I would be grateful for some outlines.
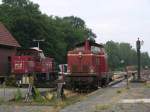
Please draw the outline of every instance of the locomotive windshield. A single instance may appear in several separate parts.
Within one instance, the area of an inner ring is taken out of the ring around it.
[[[100,53],[101,52],[101,48],[96,46],[91,46],[91,51],[94,53]]]
[[[34,52],[26,51],[22,50],[24,51],[19,51],[17,52],[17,56],[34,56],[36,54]]]
[[[78,51],[84,51],[84,47],[82,45],[81,47],[77,47],[73,50]]]
[[[37,51],[39,50],[30,49],[26,49],[28,50],[20,50],[17,52],[17,56],[33,56],[37,58],[44,59],[45,57],[43,51],[41,50]]]

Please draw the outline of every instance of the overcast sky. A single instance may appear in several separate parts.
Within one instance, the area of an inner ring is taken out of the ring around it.
[[[109,40],[111,40],[121,42],[128,42],[132,44],[134,48],[135,46],[135,42],[139,36],[141,38],[140,39],[144,40],[144,44],[142,48],[142,50],[147,51],[150,53],[150,31],[149,33],[150,27],[150,0],[31,0],[34,2],[39,4],[42,12],[45,13],[49,15],[55,15],[63,17],[64,16],[68,16],[72,15],[80,17],[85,21],[87,26],[93,30],[97,35],[97,42],[101,42],[103,43]]]
[[[148,51],[150,55],[150,31],[149,33],[150,27],[150,0],[30,0],[36,3],[38,3],[42,12],[47,14],[48,15],[54,15],[63,17],[64,16],[70,16],[72,15],[77,16],[81,18],[85,21],[87,26],[93,30],[96,33],[97,37],[97,42],[99,42],[103,43],[109,40],[111,40],[119,42],[126,42],[131,43],[134,48],[135,46],[135,42],[139,36],[141,38],[140,39],[144,40],[144,44],[142,48],[143,51]]]

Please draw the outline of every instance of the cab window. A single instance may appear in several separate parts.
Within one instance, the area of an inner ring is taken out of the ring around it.
[[[101,49],[99,47],[95,46],[91,46],[91,51],[94,53],[100,53],[101,51]]]
[[[84,51],[84,47],[82,46],[83,47],[78,47],[73,50],[77,51]]]

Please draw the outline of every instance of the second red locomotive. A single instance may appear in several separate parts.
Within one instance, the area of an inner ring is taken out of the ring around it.
[[[73,88],[79,88],[84,87],[82,88],[90,87],[94,88],[93,87],[97,88],[98,86],[102,86],[106,85],[109,80],[108,67],[107,59],[107,55],[105,52],[104,46],[102,44],[98,44],[92,41],[88,40],[87,40],[84,42],[80,43],[76,45],[74,49],[68,52],[68,74],[66,77],[67,83]]]
[[[54,62],[53,58],[45,57],[43,51],[38,48],[39,47],[35,47],[30,49],[25,49],[17,50],[17,54],[11,58],[11,72],[15,74],[18,79],[19,80],[20,80],[22,84],[28,84],[29,82],[29,76],[33,76],[34,74],[34,77],[38,83],[43,80],[45,82],[46,80],[50,80],[56,78],[54,74],[55,74]]]

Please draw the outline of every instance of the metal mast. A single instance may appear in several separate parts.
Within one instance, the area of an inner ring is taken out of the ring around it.
[[[33,39],[34,42],[37,42],[39,50],[40,48],[40,42],[46,41],[43,39],[38,39],[40,40],[36,39]]]

